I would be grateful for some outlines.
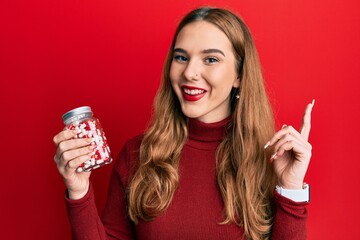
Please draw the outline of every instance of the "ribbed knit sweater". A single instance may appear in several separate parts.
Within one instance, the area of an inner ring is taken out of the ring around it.
[[[189,119],[189,135],[186,143],[182,151],[179,168],[180,181],[170,205],[166,212],[150,221],[141,220],[136,225],[129,219],[127,211],[126,190],[130,177],[139,158],[139,148],[141,141],[141,136],[135,137],[127,142],[120,153],[115,163],[110,181],[107,201],[102,217],[98,215],[94,199],[93,189],[91,185],[88,192],[82,199],[76,200],[65,199],[68,214],[72,229],[73,239],[104,239],[177,240],[184,239],[195,240],[205,239],[209,240],[234,239],[243,239],[243,229],[233,224],[218,224],[224,220],[224,206],[216,179],[216,170],[215,151],[222,139],[228,119],[216,123],[206,124],[194,119]],[[276,211],[272,232],[272,240],[301,240],[306,239],[306,222],[307,216],[306,203],[296,203],[274,192]]]

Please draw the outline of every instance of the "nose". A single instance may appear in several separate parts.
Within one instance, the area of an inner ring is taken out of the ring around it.
[[[189,81],[199,80],[199,78],[201,74],[201,66],[197,63],[195,59],[191,59],[186,66],[186,67],[183,74],[184,74],[185,79]]]

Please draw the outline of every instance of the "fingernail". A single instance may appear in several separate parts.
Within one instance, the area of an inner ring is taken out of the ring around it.
[[[276,157],[277,155],[277,152],[275,152],[270,158],[271,163]]]
[[[282,129],[286,128],[287,126],[285,123],[283,126],[282,124]]]
[[[268,141],[264,147],[265,150],[269,145],[270,147],[270,141]]]
[[[313,99],[311,104],[313,105],[311,106],[314,106],[315,100],[316,99]]]
[[[96,146],[91,145],[87,148],[90,150],[92,150],[96,148]]]

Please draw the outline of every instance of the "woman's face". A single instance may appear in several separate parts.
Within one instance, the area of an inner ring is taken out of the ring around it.
[[[204,21],[198,21],[186,25],[179,33],[176,39],[174,50],[174,56],[171,64],[170,75],[171,83],[181,105],[182,111],[188,118],[195,118],[203,122],[208,123],[220,121],[230,115],[230,93],[233,87],[238,89],[239,85],[239,81],[236,69],[236,62],[231,43],[225,34],[214,25]]]

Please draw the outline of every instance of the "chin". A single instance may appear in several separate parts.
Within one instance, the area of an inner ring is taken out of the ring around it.
[[[199,118],[199,115],[195,114],[187,114],[185,111],[184,114],[187,118],[196,118],[194,119]]]
[[[198,112],[200,111],[191,111],[183,109],[182,110],[183,114],[188,118],[198,118],[202,115]]]

